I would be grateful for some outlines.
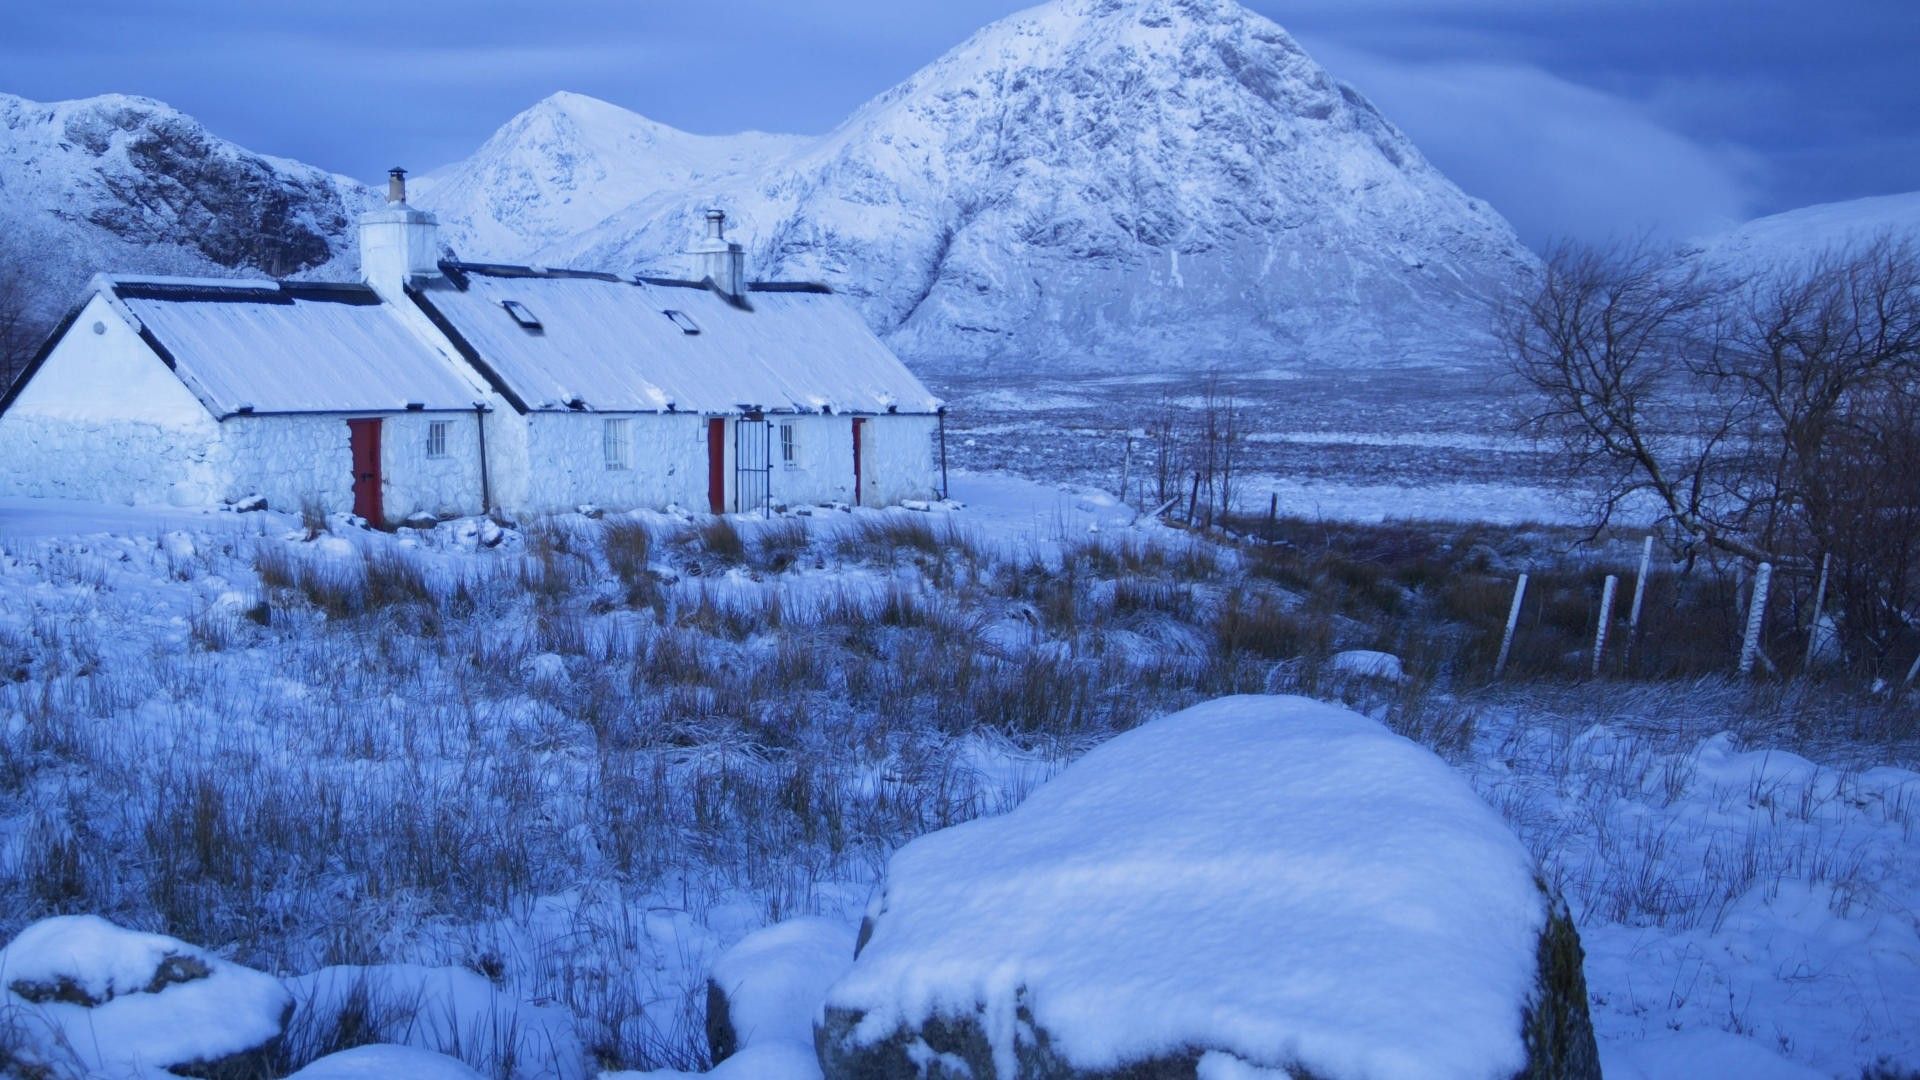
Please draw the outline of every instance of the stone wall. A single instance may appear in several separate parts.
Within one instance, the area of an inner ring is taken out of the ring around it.
[[[299,416],[235,417],[222,424],[234,467],[227,498],[262,495],[276,508],[293,509],[314,498],[332,512],[353,509],[353,482],[348,417],[344,415]],[[475,514],[482,510],[477,424],[472,413],[409,413],[386,416],[382,421],[381,452],[383,510],[390,523],[419,512],[438,515]],[[428,431],[433,423],[447,424],[444,455],[429,456]]]

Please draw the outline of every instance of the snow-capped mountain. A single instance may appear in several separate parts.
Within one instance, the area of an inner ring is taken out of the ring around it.
[[[1477,350],[1484,340],[1485,300],[1533,262],[1500,215],[1458,190],[1356,92],[1332,79],[1278,26],[1228,0],[1059,0],[989,26],[816,141],[696,139],[578,96],[548,100],[517,119],[424,199],[462,240],[497,246],[463,255],[673,274],[706,206],[728,209],[756,277],[826,280],[856,298],[874,327],[911,358],[1091,366],[1298,362],[1387,363]],[[609,164],[609,147],[660,146],[644,163]]]
[[[1332,79],[1278,26],[1228,0],[1057,0],[991,25],[822,136],[693,136],[582,95],[556,94],[511,120],[470,159],[434,172],[415,200],[440,214],[453,247],[464,257],[680,275],[706,207],[726,208],[757,278],[824,280],[845,291],[901,353],[920,363],[1067,369],[1397,363],[1486,353],[1486,303],[1535,261],[1496,212],[1458,190],[1356,92]],[[91,271],[354,277],[353,219],[378,196],[357,182],[232,146],[169,107],[145,99],[112,96],[47,105],[0,97],[0,244],[28,255],[65,301]]]
[[[664,191],[689,192],[729,187],[810,142],[802,137],[750,133],[720,137],[689,134],[580,93],[559,92],[543,100],[503,125],[470,159],[434,173],[426,184],[414,184],[414,201],[442,212],[445,236],[456,250],[473,257],[524,256],[578,236],[620,211]]]
[[[157,101],[120,95],[44,104],[0,93],[0,246],[31,269],[45,303],[61,308],[72,301],[88,275],[100,271],[248,276],[353,278],[358,272],[352,225],[360,213],[377,203],[373,192],[355,182],[297,162],[251,153],[211,134],[195,120]]]
[[[1813,205],[1758,218],[1718,235],[1690,243],[1684,253],[1720,273],[1752,273],[1790,264],[1834,251],[1845,251],[1885,236],[1920,243],[1920,191]]]

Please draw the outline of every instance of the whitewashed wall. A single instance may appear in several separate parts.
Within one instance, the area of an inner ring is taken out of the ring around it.
[[[315,497],[330,511],[350,511],[354,505],[349,416],[324,414],[307,416],[234,417],[223,424],[233,467],[228,498],[262,495],[276,508],[292,509]],[[481,509],[481,486],[477,427],[472,413],[409,413],[385,416],[382,423],[381,455],[383,510],[390,523],[422,511],[436,515],[477,514]],[[428,429],[434,421],[448,424],[445,457],[428,457]]]
[[[537,513],[571,511],[584,504],[619,509],[675,505],[699,513],[707,508],[707,469],[705,420],[692,414],[534,413],[525,418],[527,463],[525,492],[515,508]],[[603,450],[603,420],[628,419],[630,469],[607,470]]]
[[[226,485],[228,462],[215,420],[102,296],[93,297],[31,381],[0,420],[0,494],[141,505],[206,505],[217,501]]]
[[[862,506],[886,506],[910,499],[930,499],[938,496],[940,483],[937,442],[938,417],[929,415],[882,415],[869,418],[862,435]]]
[[[852,418],[844,416],[775,416],[768,417],[771,435],[772,490],[775,500],[793,505],[841,502],[851,504],[853,500]],[[789,467],[782,459],[780,429],[782,424],[793,424],[795,432],[795,463]]]

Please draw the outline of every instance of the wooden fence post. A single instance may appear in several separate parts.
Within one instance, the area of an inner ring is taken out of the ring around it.
[[[1128,495],[1130,476],[1131,454],[1134,437],[1130,434],[1126,437],[1123,455],[1123,467],[1120,488],[1120,500],[1123,506],[1130,505]]]
[[[1751,674],[1758,649],[1760,636],[1763,628],[1768,586],[1772,571],[1771,563],[1763,562],[1756,568],[1748,611],[1748,619],[1739,660],[1738,673],[1743,676]]]
[[[1630,610],[1629,635],[1623,647],[1623,667],[1630,662],[1632,651],[1637,641],[1638,628],[1641,617],[1654,540],[1651,534],[1644,539],[1642,558],[1639,565],[1633,599]]]
[[[1518,578],[1494,672],[1495,679],[1500,678],[1508,661],[1518,619],[1520,615],[1528,581],[1528,575],[1522,572]]]
[[[1189,503],[1189,508],[1186,519],[1189,526],[1194,525],[1197,514],[1197,504],[1200,482],[1200,474],[1196,471],[1193,475],[1193,479]]]
[[[1599,677],[1618,584],[1618,577],[1614,575],[1607,575],[1604,582],[1599,617],[1596,628],[1593,650],[1592,673],[1595,678]]]
[[[1811,672],[1816,658],[1816,652],[1821,634],[1821,624],[1825,594],[1828,586],[1831,554],[1830,552],[1823,555],[1820,573],[1813,606],[1806,657],[1803,666],[1803,673]]]

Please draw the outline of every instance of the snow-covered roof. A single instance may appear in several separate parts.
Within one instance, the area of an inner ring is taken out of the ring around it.
[[[95,284],[214,415],[354,412],[472,409],[485,393],[451,358],[436,350],[367,285],[101,276]]]
[[[428,280],[412,292],[416,301],[505,397],[527,410],[658,411],[733,413],[749,407],[778,412],[929,413],[941,404],[889,349],[874,336],[853,308],[822,285],[752,284],[738,302],[706,284],[494,265],[445,263],[445,277]]]

